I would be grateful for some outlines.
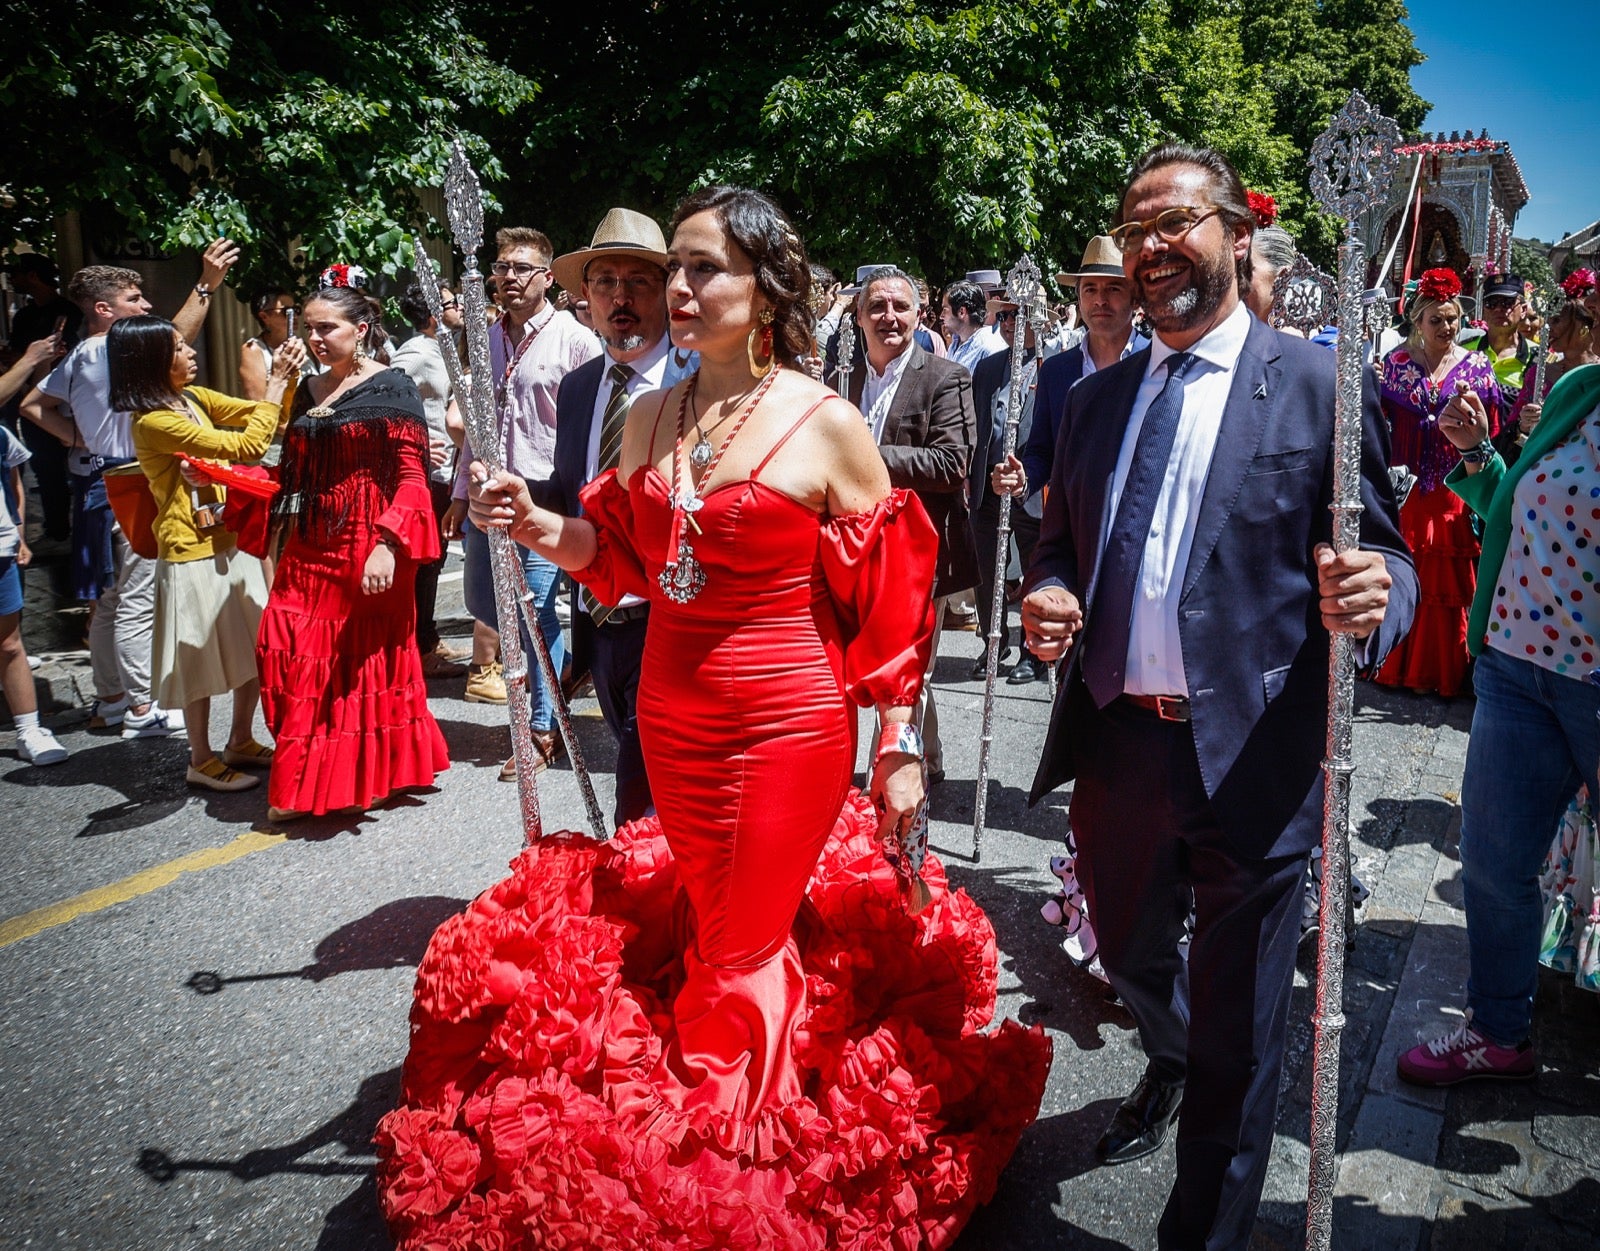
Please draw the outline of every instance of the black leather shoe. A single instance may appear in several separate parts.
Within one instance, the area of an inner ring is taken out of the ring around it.
[[[1046,680],[1047,672],[1045,665],[1030,654],[1025,654],[1013,669],[1006,680],[1009,685],[1021,685]]]
[[[976,659],[970,672],[970,680],[981,681],[985,679],[987,671],[987,653],[986,651]],[[1002,648],[997,661],[997,676],[1004,672],[1003,667],[1011,653],[1012,649],[1007,646]]]
[[[1103,1164],[1114,1165],[1137,1160],[1158,1150],[1181,1105],[1184,1085],[1164,1082],[1154,1078],[1147,1072],[1129,1097],[1123,1101],[1096,1146],[1096,1156]]]

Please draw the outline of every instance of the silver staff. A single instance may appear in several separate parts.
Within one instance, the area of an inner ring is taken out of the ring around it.
[[[598,838],[606,838],[608,829],[599,809],[561,690],[561,685],[533,607],[522,564],[510,535],[504,529],[490,529],[487,534],[508,700],[513,752],[526,842],[531,843],[542,836],[536,777],[538,759],[528,718],[530,677],[518,627],[519,615],[525,619],[545,681],[553,699],[557,722],[573,763],[593,830]],[[483,234],[482,193],[477,177],[458,139],[453,145],[445,183],[446,206],[456,244],[466,263],[462,294],[464,329],[474,385],[460,387],[459,367],[452,371],[473,452],[492,472],[501,468],[502,434],[497,416],[490,357],[483,276],[477,268],[477,252]],[[418,246],[417,271],[432,313],[440,317],[437,280],[430,261]]]
[[[1012,497],[1008,491],[999,495],[998,538],[986,660],[982,728],[978,761],[973,836],[973,863],[981,860],[981,840],[985,822],[989,758],[992,739],[995,681],[1006,614],[1005,577],[1008,564]],[[1022,382],[1026,326],[1036,324],[1036,353],[1042,353],[1044,295],[1038,267],[1026,252],[1008,274],[1008,298],[1017,305],[1011,346],[1009,395],[1001,461],[1013,457],[1024,399]],[[980,422],[990,420],[988,413],[979,415]]]
[[[1562,307],[1559,303],[1541,323],[1531,399],[1536,403],[1543,403],[1546,367],[1549,348],[1550,324]]]
[[[837,338],[837,353],[834,388],[840,397],[850,400],[850,376],[853,370],[853,358],[855,343],[855,333],[854,298],[851,306],[842,311]]]
[[[1339,326],[1334,426],[1333,548],[1341,553],[1358,548],[1361,490],[1364,251],[1359,234],[1360,218],[1380,204],[1397,169],[1400,134],[1394,122],[1371,108],[1358,91],[1354,93],[1312,147],[1310,185],[1314,196],[1326,212],[1345,220],[1346,233],[1338,251]],[[1349,883],[1349,837],[1355,661],[1355,640],[1345,633],[1331,637],[1320,924],[1314,1032],[1306,1251],[1327,1251],[1331,1244],[1336,1166],[1339,1049],[1344,1020],[1342,1005]]]

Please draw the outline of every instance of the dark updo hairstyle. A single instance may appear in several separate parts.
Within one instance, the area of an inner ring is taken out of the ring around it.
[[[172,322],[157,316],[141,315],[118,320],[111,327],[107,337],[107,358],[111,407],[120,412],[135,413],[168,408],[177,400],[171,377],[176,348],[176,331]]]
[[[305,302],[307,309],[313,303],[327,303],[334,307],[340,317],[354,325],[366,321],[368,328],[363,344],[369,355],[375,355],[390,339],[381,322],[383,305],[360,288],[340,286],[322,287],[310,295]]]
[[[758,291],[770,302],[773,314],[774,355],[789,364],[811,355],[814,349],[814,318],[810,306],[812,275],[803,244],[788,219],[773,201],[755,190],[728,186],[713,186],[691,194],[678,205],[670,227],[674,234],[684,221],[701,212],[712,211],[736,245],[753,263]]]

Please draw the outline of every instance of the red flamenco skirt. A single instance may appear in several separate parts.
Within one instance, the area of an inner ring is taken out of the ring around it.
[[[1001,1170],[1039,1109],[1052,1051],[1044,1033],[1009,1021],[985,1035],[996,1001],[997,951],[988,919],[964,892],[949,890],[941,866],[930,856],[923,870],[935,903],[916,918],[905,915],[896,881],[874,842],[875,813],[852,791],[810,885],[796,925],[798,1027],[774,1063],[793,1071],[768,1087],[800,1092],[761,1110],[731,1146],[724,1126],[666,1128],[638,1095],[676,1044],[675,999],[684,983],[682,887],[656,819],[628,824],[607,844],[569,833],[547,838],[512,861],[511,875],[438,930],[419,969],[400,1106],[377,1129],[380,1203],[401,1251],[489,1251],[522,1247],[870,1251],[949,1247],[977,1207],[992,1196]]]
[[[351,806],[367,807],[402,788],[432,786],[436,774],[449,768],[448,748],[427,704],[427,689],[415,640],[414,561],[400,555],[390,590],[363,596],[360,581],[372,531],[363,530],[328,548],[292,536],[280,560],[258,634],[257,655],[264,718],[276,744],[268,788],[269,804],[279,809],[320,814]]]
[[[1419,584],[1419,599],[1411,631],[1388,658],[1375,678],[1380,684],[1455,696],[1465,689],[1469,664],[1467,622],[1474,593],[1480,548],[1470,526],[1470,511],[1463,501],[1443,486],[1425,495],[1413,494],[1400,513],[1401,530],[1413,553]]]

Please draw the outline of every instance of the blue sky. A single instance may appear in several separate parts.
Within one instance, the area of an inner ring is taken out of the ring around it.
[[[1509,141],[1533,197],[1515,221],[1515,234],[1551,242],[1600,218],[1600,76],[1595,67],[1596,48],[1600,48],[1600,3],[1595,0],[1538,0],[1522,4],[1479,0],[1409,0],[1410,24],[1418,47],[1428,59],[1411,73],[1414,89],[1434,106],[1424,125],[1429,131],[1488,130],[1490,137]]]

